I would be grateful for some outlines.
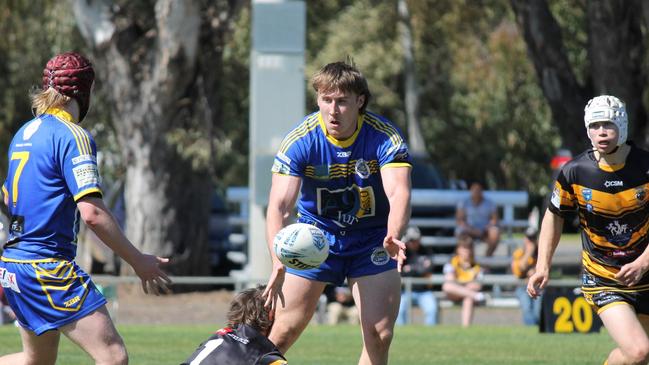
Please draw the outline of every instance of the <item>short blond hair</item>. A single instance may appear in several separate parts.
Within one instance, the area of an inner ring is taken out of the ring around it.
[[[360,109],[360,113],[364,113],[371,96],[367,81],[360,71],[356,69],[352,61],[346,62],[336,62],[327,64],[314,75],[312,79],[312,86],[317,93],[323,93],[339,91],[346,92],[352,92],[356,94],[365,96],[365,101]]]
[[[38,88],[33,89],[30,93],[31,104],[34,115],[38,117],[46,112],[50,108],[62,107],[66,105],[70,102],[71,98],[62,94],[58,92],[53,88],[50,87],[45,90]]]

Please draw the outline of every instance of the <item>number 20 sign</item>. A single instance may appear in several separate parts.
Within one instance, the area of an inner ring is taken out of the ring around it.
[[[542,301],[542,307],[540,329],[541,332],[555,333],[581,333],[598,332],[602,325],[601,321],[590,305],[586,301],[581,294],[577,294],[573,288],[565,288],[549,287],[545,289]]]

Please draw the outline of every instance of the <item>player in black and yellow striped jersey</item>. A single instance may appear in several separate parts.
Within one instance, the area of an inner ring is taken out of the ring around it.
[[[649,360],[649,337],[645,328],[649,329],[649,254],[647,250],[649,222],[648,190],[649,186],[649,153],[626,141],[628,124],[625,106],[621,100],[613,96],[603,95],[591,99],[586,106],[584,121],[593,148],[578,156],[563,167],[555,183],[550,205],[544,216],[539,239],[539,248],[536,272],[529,280],[527,290],[530,296],[537,297],[548,282],[548,274],[552,256],[559,241],[566,212],[577,211],[582,232],[582,262],[583,266],[582,289],[585,298],[596,310],[617,346],[608,356],[606,364],[646,364]]]

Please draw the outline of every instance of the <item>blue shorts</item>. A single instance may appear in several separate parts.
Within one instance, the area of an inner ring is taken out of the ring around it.
[[[298,270],[287,268],[288,273],[311,280],[326,282],[338,286],[342,285],[346,278],[354,278],[377,274],[397,268],[397,262],[391,259],[383,246],[383,240],[386,234],[386,228],[359,231],[346,231],[344,235],[338,234],[334,235],[322,229],[330,244],[329,256],[320,267],[307,270]]]
[[[0,261],[0,281],[5,289],[5,295],[21,326],[39,335],[49,330],[56,329],[85,317],[104,305],[106,301],[89,277],[75,262],[71,261],[54,259],[43,262],[15,262],[3,257]]]

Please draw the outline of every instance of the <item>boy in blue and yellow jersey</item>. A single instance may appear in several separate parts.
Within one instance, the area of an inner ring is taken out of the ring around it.
[[[105,306],[106,301],[85,272],[75,264],[77,236],[81,219],[114,251],[132,266],[141,279],[144,290],[158,293],[160,289],[165,290],[169,279],[158,266],[168,259],[143,254],[133,246],[123,234],[103,202],[97,166],[97,148],[91,135],[78,125],[88,111],[94,75],[92,64],[84,57],[76,53],[66,53],[55,56],[48,62],[44,71],[42,89],[32,94],[32,104],[36,118],[28,122],[16,133],[9,147],[8,175],[2,187],[3,197],[10,213],[9,236],[0,259],[0,281],[20,326],[23,343],[23,352],[0,357],[0,364],[55,364],[60,332],[82,347],[98,364],[127,364],[128,358],[125,347],[110,318]]]
[[[305,117],[285,138],[275,159],[267,216],[267,237],[273,263],[273,270],[266,290],[267,304],[276,308],[276,321],[269,338],[284,352],[295,342],[312,317],[320,296],[327,282],[340,287],[346,278],[360,311],[364,347],[359,364],[386,364],[400,297],[400,268],[404,258],[405,244],[399,240],[410,215],[410,159],[407,146],[397,128],[389,120],[365,110],[371,96],[366,81],[356,68],[346,63],[338,62],[326,65],[312,79],[317,96],[318,111]],[[299,195],[297,209],[299,221],[315,225],[322,229],[330,243],[328,259],[318,268],[300,271],[285,268],[272,251],[273,236],[285,225]]]
[[[561,236],[565,213],[577,210],[580,222],[583,251],[582,256],[583,269],[582,288],[585,298],[596,310],[617,346],[608,356],[607,364],[646,364],[649,360],[649,337],[646,330],[649,326],[649,253],[647,246],[649,239],[649,153],[627,141],[628,120],[624,103],[614,96],[603,95],[591,99],[585,108],[585,126],[593,147],[563,166],[556,181],[549,206],[543,219],[540,233],[536,271],[529,279],[527,290],[531,297],[537,297],[548,282],[548,275],[552,257]]]

